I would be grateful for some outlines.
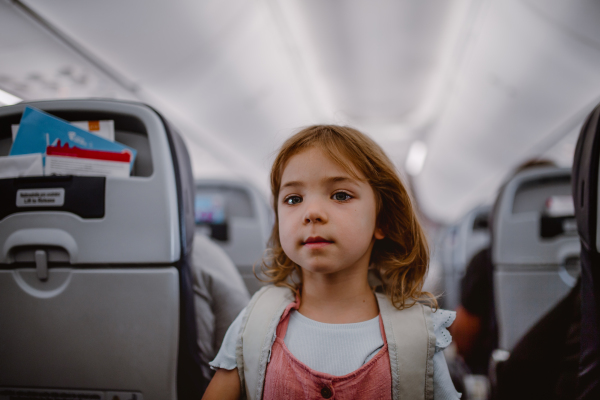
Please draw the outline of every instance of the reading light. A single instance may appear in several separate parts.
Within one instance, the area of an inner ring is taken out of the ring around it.
[[[7,105],[12,105],[20,102],[22,99],[7,92],[1,89],[0,90],[0,104]]]
[[[427,147],[425,143],[421,141],[414,141],[409,150],[405,165],[406,170],[410,175],[414,176],[418,175],[421,171],[423,167],[427,154]]]

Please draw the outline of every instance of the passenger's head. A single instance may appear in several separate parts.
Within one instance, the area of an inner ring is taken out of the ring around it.
[[[372,246],[369,263],[381,280],[387,293],[396,307],[407,307],[425,295],[435,301],[430,295],[421,291],[428,267],[429,255],[424,233],[419,223],[409,195],[398,175],[393,164],[378,145],[364,134],[352,128],[332,125],[317,125],[303,129],[284,143],[275,159],[271,172],[271,187],[273,198],[273,207],[276,219],[270,240],[270,255],[263,263],[263,271],[271,282],[298,290],[302,280],[302,268],[284,251],[281,234],[288,234],[281,230],[281,217],[286,218],[287,212],[279,209],[285,204],[281,201],[282,179],[291,160],[290,168],[298,168],[298,156],[313,157],[317,155],[328,159],[320,164],[326,168],[342,171],[354,180],[367,187],[373,196],[373,234],[374,242]],[[363,208],[361,212],[370,213],[369,208]],[[288,202],[303,201],[291,198]]]

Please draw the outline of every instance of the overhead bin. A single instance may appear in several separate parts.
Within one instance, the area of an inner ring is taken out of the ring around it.
[[[527,170],[518,174],[505,185],[496,207],[492,239],[492,261],[494,265],[494,285],[496,313],[498,318],[500,348],[510,351],[522,336],[572,288],[579,273],[579,259],[580,247],[574,215],[571,193],[571,169],[547,167]]]
[[[189,261],[194,231],[193,208],[193,182],[188,152],[181,138],[160,114],[144,104],[107,100],[64,100],[27,103],[33,107],[68,121],[114,120],[115,140],[136,150],[137,156],[129,177],[107,176],[35,176],[0,179],[0,322],[0,388],[17,393],[31,389],[52,390],[60,389],[72,394],[93,392],[108,400],[121,393],[119,398],[168,399],[199,397],[206,382],[201,382],[195,332]],[[26,103],[0,108],[0,156],[7,156],[12,142],[11,125],[18,124]],[[55,204],[19,205],[19,193],[41,196],[45,193],[60,193],[64,201]]]

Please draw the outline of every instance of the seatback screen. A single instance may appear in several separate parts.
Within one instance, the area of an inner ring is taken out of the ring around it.
[[[224,224],[226,220],[225,206],[226,204],[224,196],[219,194],[196,194],[195,199],[195,220],[196,224]]]

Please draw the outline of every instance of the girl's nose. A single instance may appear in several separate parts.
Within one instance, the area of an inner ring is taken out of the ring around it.
[[[312,201],[308,206],[305,213],[304,218],[304,224],[317,223],[323,223],[327,222],[327,218],[325,213],[322,207],[320,207],[317,201]]]

